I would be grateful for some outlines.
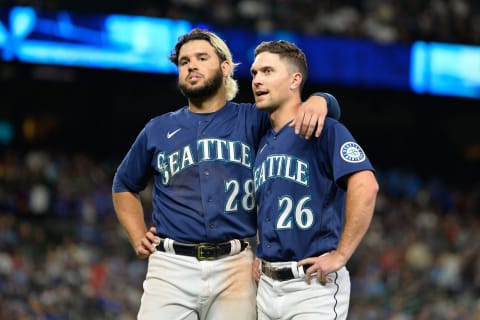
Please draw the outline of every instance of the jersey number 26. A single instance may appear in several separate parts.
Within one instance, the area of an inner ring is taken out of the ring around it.
[[[292,229],[292,225],[293,221],[300,229],[308,229],[313,225],[314,221],[314,216],[313,212],[309,207],[305,206],[307,202],[311,200],[311,196],[306,196],[300,199],[296,205],[291,197],[287,196],[281,196],[278,201],[278,207],[280,213],[277,220],[276,228],[279,230],[287,230]]]

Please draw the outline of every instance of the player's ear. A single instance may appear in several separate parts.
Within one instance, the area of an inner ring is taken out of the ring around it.
[[[221,64],[222,73],[225,78],[231,74],[231,64],[228,60],[224,60]]]
[[[295,90],[295,89],[299,89],[301,86],[302,81],[303,77],[301,73],[300,72],[296,72],[292,74],[292,78],[291,82],[290,89]]]

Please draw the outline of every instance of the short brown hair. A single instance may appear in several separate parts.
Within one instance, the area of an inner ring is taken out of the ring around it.
[[[281,59],[286,59],[294,66],[295,66],[302,75],[302,88],[308,76],[308,69],[307,64],[306,57],[303,51],[297,46],[293,43],[283,40],[279,40],[277,41],[268,41],[260,43],[256,48],[254,52],[254,57],[263,52],[267,52],[279,55]]]

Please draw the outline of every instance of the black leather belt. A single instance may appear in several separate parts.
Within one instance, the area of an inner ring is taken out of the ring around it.
[[[172,246],[175,254],[188,256],[195,257],[199,260],[215,260],[230,255],[232,250],[232,246],[230,242],[219,243],[217,244],[211,243],[189,244],[182,244],[174,241]],[[160,251],[167,252],[164,246],[164,242],[163,238],[158,246],[157,244],[157,249]],[[248,242],[240,240],[241,245],[240,252],[242,252],[248,246]]]
[[[297,278],[293,273],[291,268],[289,267],[276,267],[269,265],[265,263],[262,263],[262,273],[265,273],[264,274],[272,279],[280,281],[285,281]],[[304,271],[305,272],[312,265],[303,265],[302,267]]]

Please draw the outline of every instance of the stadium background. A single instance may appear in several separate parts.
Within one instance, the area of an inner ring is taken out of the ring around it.
[[[177,90],[175,76],[6,62],[0,62],[0,117],[13,123],[15,138],[11,144],[0,146],[0,319],[133,319],[138,306],[146,261],[136,260],[113,214],[110,195],[110,184],[115,167],[147,120],[155,115],[176,109],[186,102]],[[309,84],[303,92],[325,91],[334,94],[340,102],[343,122],[351,129],[378,169],[381,190],[373,223],[368,235],[349,265],[353,284],[350,319],[480,319],[480,258],[479,254],[480,166],[480,100],[444,96],[418,95],[411,92]],[[66,1],[47,1],[40,4],[52,10],[64,9],[92,13],[126,13],[194,19],[206,18],[219,25],[252,26],[256,28],[274,28],[282,16],[271,16],[268,24],[265,17],[249,18],[242,15],[241,4],[254,6],[248,1],[216,1],[213,5],[233,7],[228,19],[214,16],[203,1],[138,2],[134,5],[124,1],[95,4],[90,0],[76,6]],[[401,1],[399,6],[420,17],[426,12],[437,12],[443,3],[448,14],[436,33],[425,34],[419,31],[400,29],[402,19],[385,25],[400,31],[391,41],[430,40],[480,45],[480,13],[477,3],[458,1],[430,1],[422,6],[412,1]],[[344,6],[356,9],[365,20],[378,11],[369,9],[394,5],[388,1],[338,1],[324,1],[325,9],[334,12]],[[326,32],[343,37],[364,37],[380,41],[375,34],[357,31],[309,30],[297,18],[285,24],[297,32]],[[252,101],[249,79],[241,78],[239,101]],[[457,18],[455,13],[462,4],[468,8],[468,14]],[[462,33],[456,22],[460,17],[468,30]],[[299,5],[289,1],[276,1],[285,7]],[[147,209],[149,194],[143,194]],[[23,0],[21,4],[40,5]],[[314,2],[303,1],[306,8]],[[12,0],[5,5],[17,4]]]

